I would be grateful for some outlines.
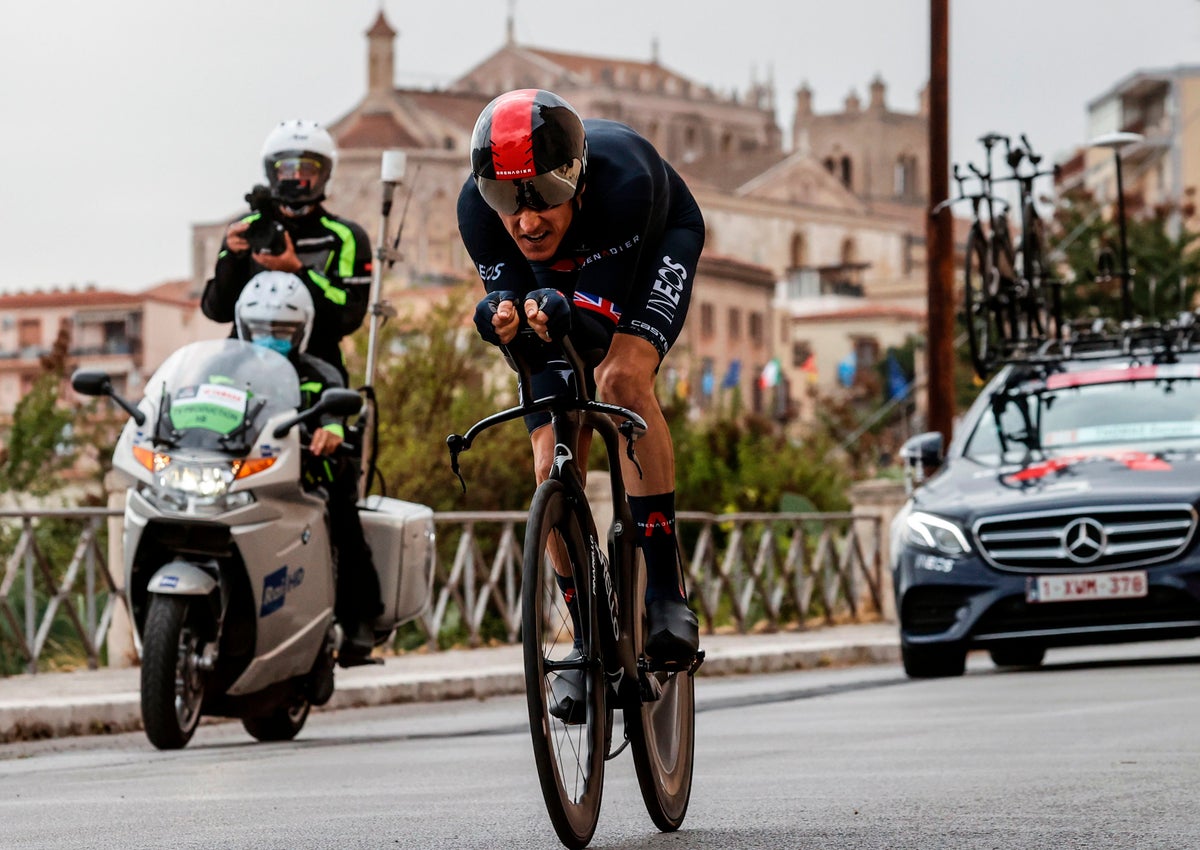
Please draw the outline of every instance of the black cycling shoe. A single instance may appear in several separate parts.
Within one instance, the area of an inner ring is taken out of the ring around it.
[[[699,647],[699,630],[697,617],[684,600],[660,598],[647,603],[647,637],[645,652],[650,659],[658,664],[671,665],[688,665],[694,660]]]
[[[586,722],[587,697],[586,692],[586,671],[582,668],[559,671],[550,682],[551,691],[549,709],[551,715],[569,725],[578,725]],[[562,661],[578,661],[582,656],[579,650],[575,649]]]

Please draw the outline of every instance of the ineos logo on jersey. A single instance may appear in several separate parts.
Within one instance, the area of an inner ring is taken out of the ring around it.
[[[647,303],[647,308],[665,317],[669,322],[673,321],[675,312],[679,304],[684,283],[687,279],[687,271],[685,267],[668,256],[664,256],[655,281],[652,285],[652,293]]]
[[[480,263],[477,267],[481,280],[485,282],[498,280],[500,276],[505,263],[501,262],[493,266],[487,266]]]

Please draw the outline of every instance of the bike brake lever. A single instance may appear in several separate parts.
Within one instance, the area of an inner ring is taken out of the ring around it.
[[[626,451],[628,459],[633,463],[638,473],[639,479],[644,477],[640,464],[636,456],[634,445],[636,438],[636,427],[634,422],[627,420],[618,425],[618,430],[626,439],[627,446]]]
[[[451,434],[445,439],[451,456],[451,465],[452,471],[459,480],[464,494],[467,492],[465,481],[460,471],[459,460],[459,455],[465,448],[464,446],[465,440],[463,436],[456,434]]]

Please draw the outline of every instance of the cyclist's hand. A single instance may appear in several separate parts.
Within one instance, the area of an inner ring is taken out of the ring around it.
[[[532,291],[528,294],[524,303],[524,307],[528,324],[543,341],[550,342],[561,340],[566,337],[571,328],[571,317],[570,304],[562,293],[552,287]]]
[[[474,319],[478,332],[483,340],[494,345],[508,344],[516,336],[520,323],[516,305],[519,295],[510,291],[496,291],[488,294],[477,304]]]

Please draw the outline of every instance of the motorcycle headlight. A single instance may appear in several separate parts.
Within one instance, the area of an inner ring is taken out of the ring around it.
[[[907,517],[905,540],[910,544],[937,551],[945,555],[958,556],[971,552],[972,548],[961,527],[952,521],[919,511],[915,511]]]
[[[270,467],[274,462],[275,458],[260,458],[210,462],[184,460],[141,447],[134,447],[133,452],[139,463],[154,474],[154,484],[140,487],[141,494],[158,507],[177,512],[213,514],[244,506],[256,501],[249,491],[230,493],[229,488],[233,482]]]

